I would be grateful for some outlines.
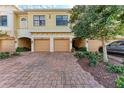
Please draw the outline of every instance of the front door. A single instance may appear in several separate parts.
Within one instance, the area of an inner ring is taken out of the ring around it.
[[[27,18],[25,17],[20,17],[20,28],[27,28]]]

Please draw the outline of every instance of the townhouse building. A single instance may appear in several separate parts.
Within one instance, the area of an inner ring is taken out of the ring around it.
[[[73,37],[74,37],[72,32],[71,31],[70,26],[68,22],[69,22],[70,15],[69,10],[71,9],[29,9],[22,11],[17,8],[18,7],[12,6],[0,6],[0,33],[2,33],[2,35],[0,37],[0,51],[13,51],[18,47],[26,47],[30,48],[32,52],[35,51],[47,51],[52,52],[56,51],[59,52],[63,51],[67,52],[71,51],[72,47],[72,41]],[[3,33],[7,33],[7,35],[3,35]]]
[[[80,46],[84,46],[86,42],[83,40],[76,39],[74,35],[71,31],[69,22],[70,18],[70,9],[29,9],[21,10],[16,7],[17,6],[11,5],[0,5],[0,52],[3,51],[15,51],[17,47],[26,47],[30,49],[31,49],[32,52],[38,51],[57,52],[70,52],[72,49],[74,45]],[[102,45],[101,41],[99,40],[88,40],[88,50],[91,51],[98,51],[98,47]],[[123,39],[123,37],[119,37],[118,39]]]

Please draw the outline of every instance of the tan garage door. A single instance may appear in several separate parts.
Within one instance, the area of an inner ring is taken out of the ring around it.
[[[2,39],[4,40],[0,40],[0,51],[2,52],[11,51],[15,51],[15,44],[13,39],[4,39],[6,40]]]
[[[54,51],[60,52],[64,51],[62,52],[65,52],[69,51],[69,39],[55,39],[54,42]]]
[[[34,50],[37,51],[50,51],[50,40],[48,39],[35,39],[34,42]]]
[[[88,40],[88,50],[91,51],[98,51],[98,49],[102,44],[103,43],[99,40]]]

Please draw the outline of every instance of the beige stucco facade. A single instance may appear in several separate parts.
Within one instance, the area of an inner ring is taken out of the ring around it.
[[[7,31],[7,35],[5,36],[0,37],[0,52],[3,51],[16,51],[14,50],[18,47],[26,47],[30,48],[32,52],[37,51],[57,52],[62,52],[62,51],[66,52],[70,52],[72,49],[72,42],[74,39],[75,38],[70,28],[70,24],[68,23],[68,25],[64,26],[57,26],[56,23],[56,16],[59,15],[66,15],[68,16],[68,20],[69,22],[70,16],[70,9],[41,9],[35,10],[37,9],[27,10],[19,10],[17,7],[8,5],[0,5],[0,16],[6,15],[7,17],[7,26],[0,26],[0,31],[2,31],[2,33],[6,33]],[[88,50],[91,51],[98,51],[98,49],[102,44],[100,40],[87,40],[88,44],[87,42]],[[35,15],[44,15],[45,17],[45,25],[41,26],[34,26],[33,23],[33,16]],[[86,40],[76,40],[76,38],[74,44],[80,46],[78,47],[86,46]],[[118,39],[123,39],[123,37],[118,37]],[[109,42],[113,41],[114,40],[109,40]],[[24,20],[26,21],[21,21]]]
[[[14,46],[11,46],[10,51],[17,48],[18,47],[30,47],[32,52],[37,51],[47,51],[51,52],[58,51],[71,51],[72,47],[72,40],[74,36],[73,35],[71,32],[70,26],[69,24],[66,26],[57,26],[56,23],[56,16],[59,15],[66,15],[68,16],[68,20],[69,22],[70,15],[69,11],[71,10],[69,9],[50,9],[32,10],[26,10],[22,11],[18,9],[14,6],[0,6],[1,9],[2,7],[2,10],[0,10],[0,16],[2,15],[6,15],[7,12],[7,18],[8,22],[6,27],[0,27],[0,30],[3,31],[7,31],[8,35],[9,38],[13,37],[13,43],[10,43]],[[45,17],[45,25],[43,26],[34,26],[33,23],[33,16],[35,15],[44,15]],[[5,42],[2,40],[0,41],[0,49],[4,51],[8,51],[8,50],[2,48],[6,44],[1,43],[1,42]],[[26,21],[21,22],[24,18]],[[64,43],[66,45],[64,45],[60,43]],[[6,13],[3,13],[3,9],[4,11]],[[8,41],[9,43],[9,39],[8,37]],[[11,26],[10,24],[11,21]]]

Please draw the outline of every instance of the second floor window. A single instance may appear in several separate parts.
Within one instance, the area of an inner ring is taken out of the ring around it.
[[[7,16],[0,16],[0,26],[7,26]]]
[[[21,21],[26,21],[26,18],[21,18]]]
[[[68,16],[66,15],[57,15],[56,18],[56,25],[59,26],[67,26],[68,24]]]
[[[43,15],[34,15],[33,18],[33,25],[36,26],[44,26],[45,24],[45,16]]]

